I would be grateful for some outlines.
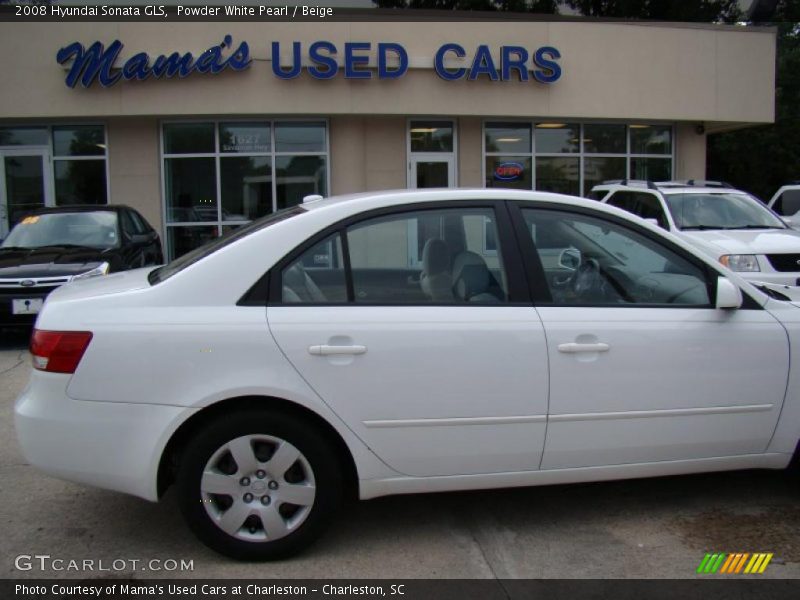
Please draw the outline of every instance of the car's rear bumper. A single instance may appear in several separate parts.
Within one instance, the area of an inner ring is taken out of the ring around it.
[[[15,407],[15,424],[18,439],[24,455],[30,464],[51,475],[64,479],[131,494],[153,501],[157,500],[157,472],[161,454],[170,435],[182,420],[183,415],[189,408],[160,405],[78,401],[70,398],[65,394],[70,375],[44,373],[34,371],[30,382],[17,400]]]

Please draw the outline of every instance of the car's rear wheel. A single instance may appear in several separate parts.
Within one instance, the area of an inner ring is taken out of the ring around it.
[[[321,534],[342,499],[341,468],[331,447],[314,427],[293,416],[277,412],[247,410],[212,422],[188,443],[182,455],[177,484],[181,510],[190,528],[210,548],[224,555],[241,560],[269,560],[287,557],[304,549]]]

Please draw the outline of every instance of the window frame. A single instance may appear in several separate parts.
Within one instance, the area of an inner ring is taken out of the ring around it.
[[[452,200],[450,201],[410,203],[370,210],[343,219],[323,229],[294,248],[274,264],[253,288],[261,287],[264,292],[264,299],[250,297],[248,301],[265,302],[267,307],[295,307],[346,306],[355,307],[378,306],[391,306],[400,308],[441,306],[456,307],[488,307],[532,306],[526,275],[507,205],[507,200]],[[494,212],[503,268],[506,276],[508,301],[497,303],[426,302],[422,303],[355,302],[347,232],[349,228],[379,217],[400,216],[404,214],[449,209],[488,209]],[[336,233],[340,236],[344,258],[345,275],[347,286],[347,302],[305,303],[283,303],[282,298],[281,272],[307,251]]]
[[[660,236],[640,225],[617,216],[599,212],[584,207],[555,205],[540,201],[514,201],[509,203],[513,226],[520,246],[520,251],[528,278],[530,294],[535,306],[555,307],[579,309],[591,308],[692,309],[715,309],[714,301],[717,293],[718,278],[725,275],[717,271],[704,261],[668,239]],[[701,305],[691,304],[577,304],[557,303],[553,301],[538,251],[527,228],[523,210],[550,211],[588,217],[601,220],[606,220],[624,229],[630,230],[654,243],[667,249],[701,270],[704,276],[710,303]],[[743,289],[743,303],[741,309],[760,309],[764,308]]]
[[[325,182],[327,193],[330,194],[331,185],[330,136],[330,119],[323,117],[297,117],[285,118],[264,116],[258,117],[243,117],[237,118],[215,118],[167,119],[159,121],[159,147],[162,231],[167,261],[173,260],[173,250],[170,244],[169,229],[175,227],[216,227],[216,237],[223,236],[225,227],[241,227],[257,219],[233,220],[226,221],[222,217],[222,190],[221,161],[225,158],[238,158],[269,157],[271,175],[275,174],[277,158],[285,156],[324,156],[326,172]],[[172,222],[168,220],[167,194],[166,159],[210,158],[214,160],[215,176],[215,197],[217,213],[216,219],[203,222],[199,221],[180,221]],[[270,151],[244,153],[224,152],[220,149],[220,126],[231,123],[259,123],[268,124],[270,129]],[[277,151],[275,141],[275,128],[279,123],[313,122],[323,124],[325,129],[325,145],[323,151],[305,152]],[[165,143],[164,126],[173,124],[211,124],[214,129],[214,151],[194,153],[165,153]],[[271,183],[272,203],[273,203],[271,215],[279,211],[277,193],[277,180],[273,175]]]

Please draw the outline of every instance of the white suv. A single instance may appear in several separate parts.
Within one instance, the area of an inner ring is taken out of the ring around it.
[[[719,182],[651,182],[622,180],[617,182],[609,182],[593,187],[592,198],[635,214],[681,237],[732,270],[753,281],[790,286],[800,285],[800,232],[793,230],[771,210],[751,195]]]
[[[800,182],[794,182],[794,183],[782,186],[772,197],[768,203],[768,207],[774,211],[779,215],[791,226],[796,229],[800,229]]]

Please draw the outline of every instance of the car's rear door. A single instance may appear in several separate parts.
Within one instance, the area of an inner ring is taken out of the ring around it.
[[[542,469],[571,468],[745,455],[764,452],[775,428],[785,394],[789,365],[789,346],[784,328],[766,311],[752,301],[736,311],[715,309],[713,301],[718,274],[692,255],[635,225],[584,209],[558,209],[522,205],[516,222],[533,285],[537,311],[546,331],[550,369],[550,409]],[[580,265],[569,280],[548,278],[547,257],[560,247],[580,256]]]
[[[271,332],[292,364],[320,396],[382,460],[400,473],[423,476],[538,470],[544,443],[548,387],[547,352],[542,325],[530,303],[509,219],[502,203],[466,203],[397,209],[362,217],[323,234],[297,250],[271,273],[268,319]]]

